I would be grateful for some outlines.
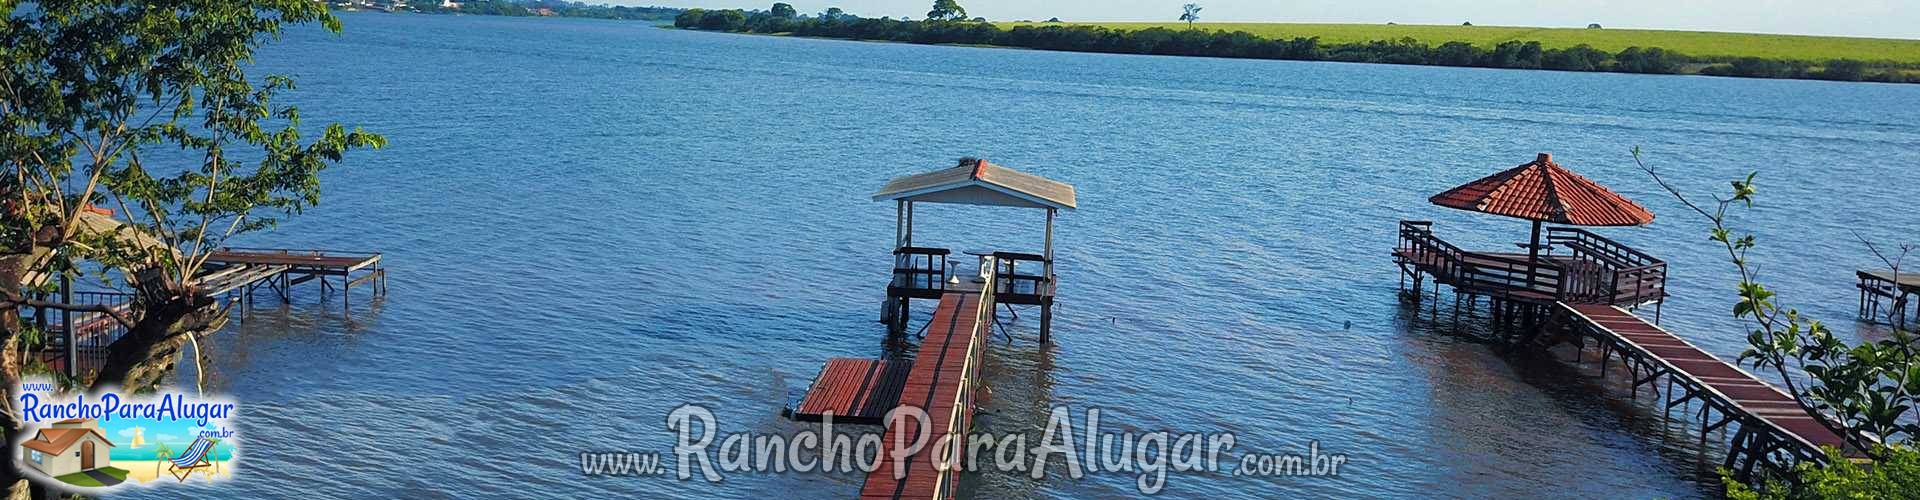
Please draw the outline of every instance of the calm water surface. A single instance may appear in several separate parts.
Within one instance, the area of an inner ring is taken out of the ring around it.
[[[1920,181],[1920,86],[1905,86],[1125,56],[864,43],[669,31],[634,22],[347,14],[343,37],[298,30],[262,55],[264,69],[295,75],[309,120],[343,121],[387,134],[392,146],[325,173],[325,204],[248,244],[383,250],[392,269],[390,298],[357,297],[351,314],[307,288],[290,307],[260,306],[215,340],[210,384],[244,402],[245,468],[233,481],[193,493],[219,497],[752,496],[852,497],[864,476],[835,474],[732,475],[722,484],[579,476],[579,450],[669,450],[664,415],[684,402],[711,406],[727,431],[796,431],[777,414],[788,388],[803,386],[827,357],[880,355],[882,327],[874,322],[886,277],[892,206],[867,200],[886,179],[973,155],[1077,184],[1082,208],[1060,218],[1060,301],[1054,345],[1040,349],[1033,315],[1011,324],[1016,341],[989,354],[985,430],[1038,430],[1052,405],[1105,409],[1108,426],[1237,433],[1238,451],[1303,452],[1310,440],[1351,460],[1340,478],[1257,479],[1194,475],[1172,477],[1166,497],[1712,497],[1719,444],[1701,449],[1686,425],[1592,377],[1593,368],[1503,354],[1451,319],[1402,306],[1388,254],[1399,218],[1434,219],[1450,237],[1487,249],[1522,239],[1525,223],[1431,207],[1426,196],[1550,151],[1563,163],[1649,206],[1662,217],[1653,226],[1604,231],[1671,261],[1674,276],[1664,324],[1725,356],[1744,344],[1727,312],[1732,275],[1706,244],[1702,227],[1632,166],[1627,150],[1637,144],[1680,185],[1704,194],[1751,170],[1761,171],[1762,275],[1798,306],[1856,335],[1851,269],[1873,264],[1848,231],[1892,241],[1920,230],[1910,207]],[[922,210],[921,241],[961,249],[1039,249],[1038,212],[933,206]],[[1041,480],[1015,474],[978,474],[963,485],[978,498],[1130,496],[1135,477],[1119,473],[1071,480],[1057,467]]]

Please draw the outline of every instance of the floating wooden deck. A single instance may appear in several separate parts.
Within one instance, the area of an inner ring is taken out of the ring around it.
[[[1710,432],[1735,423],[1738,428],[1724,466],[1746,477],[1759,465],[1783,473],[1789,465],[1799,461],[1823,459],[1822,445],[1847,450],[1846,441],[1806,413],[1791,396],[1748,372],[1619,307],[1610,305],[1561,303],[1561,307],[1571,319],[1583,350],[1587,339],[1594,339],[1601,352],[1603,369],[1616,355],[1629,371],[1635,396],[1642,386],[1651,386],[1657,394],[1664,396],[1666,410],[1698,400],[1703,442]],[[1665,379],[1667,390],[1659,390],[1659,381]]]
[[[913,364],[909,361],[845,358],[833,358],[828,361],[801,401],[791,411],[788,417],[802,421],[820,421],[830,416],[835,422],[878,425],[883,423],[887,413],[896,407]]]
[[[974,392],[991,327],[994,302],[990,284],[981,292],[955,291],[942,295],[899,397],[899,405],[922,408],[929,416],[924,426],[911,419],[903,419],[900,426],[888,426],[884,435],[886,449],[909,449],[911,444],[924,439],[925,446],[896,467],[894,460],[883,460],[880,467],[868,475],[859,495],[863,499],[946,499],[954,496],[960,470],[946,465],[957,462],[956,455],[965,450],[964,437],[970,431],[974,410]]]

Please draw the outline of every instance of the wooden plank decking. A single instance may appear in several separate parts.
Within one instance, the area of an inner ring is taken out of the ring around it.
[[[898,405],[901,393],[913,363],[908,361],[844,358],[833,358],[828,361],[802,400],[793,410],[790,417],[802,421],[821,421],[830,413],[836,422],[855,424],[882,424],[887,413]]]
[[[380,253],[362,253],[330,252],[317,250],[305,251],[227,248],[209,253],[208,262],[216,264],[258,264],[300,266],[345,271],[353,271],[376,264],[382,259]]]
[[[1662,376],[1669,378],[1668,409],[1689,399],[1704,399],[1703,418],[1708,407],[1723,413],[1720,423],[1708,429],[1729,423],[1740,423],[1740,428],[1727,463],[1729,469],[1744,456],[1749,471],[1759,458],[1778,452],[1789,453],[1799,459],[1816,459],[1823,445],[1847,450],[1845,440],[1805,413],[1791,396],[1774,386],[1620,307],[1601,304],[1567,304],[1561,306],[1591,334],[1598,335],[1613,348],[1636,351],[1638,364],[1630,364],[1635,370],[1635,389]],[[1677,398],[1672,389],[1676,385],[1687,391],[1687,396]]]
[[[1876,323],[1885,322],[1901,327],[1906,326],[1908,319],[1907,308],[1920,294],[1920,274],[1903,272],[1897,274],[1890,270],[1862,270],[1856,272],[1860,294],[1859,317]],[[1920,322],[1920,307],[1915,307],[1913,319]]]
[[[959,469],[942,470],[946,452],[964,449],[964,436],[969,431],[973,414],[972,386],[976,381],[989,325],[979,321],[982,314],[991,314],[993,305],[990,293],[972,293],[957,291],[942,296],[899,397],[899,405],[923,408],[929,417],[924,426],[908,418],[899,426],[889,426],[885,431],[886,450],[905,449],[924,438],[925,446],[896,467],[893,460],[882,460],[880,467],[868,475],[860,494],[861,499],[941,499],[953,497]],[[939,445],[950,438],[950,447]]]

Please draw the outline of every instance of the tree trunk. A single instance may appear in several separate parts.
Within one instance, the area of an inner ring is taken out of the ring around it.
[[[191,336],[202,337],[223,328],[228,321],[227,310],[210,297],[185,295],[157,304],[149,304],[126,334],[108,346],[105,363],[90,384],[91,389],[119,388],[123,393],[144,392],[153,388],[174,366],[181,348]]]
[[[20,370],[24,363],[20,356],[21,318],[18,305],[11,305],[25,298],[20,291],[28,270],[39,268],[33,264],[48,255],[42,248],[35,247],[24,253],[0,255],[0,300],[10,304],[0,308],[0,333],[5,336],[0,342],[0,384],[4,384],[7,397],[0,401],[0,426],[4,427],[9,444],[18,437],[24,426],[13,405],[15,388],[19,387]],[[0,461],[0,487],[5,488],[6,499],[21,500],[50,497],[46,490],[25,479],[9,452],[8,458]]]
[[[203,336],[224,327],[228,319],[227,312],[215,299],[182,291],[155,281],[153,288],[140,290],[144,306],[126,334],[109,346],[107,361],[88,386],[92,391],[115,386],[123,393],[141,392],[151,389],[171,370],[188,335]],[[4,427],[9,443],[18,438],[25,425],[14,404],[14,390],[20,386],[22,371],[27,362],[21,340],[23,323],[17,303],[25,298],[21,291],[31,270],[44,269],[50,252],[44,246],[34,246],[26,252],[0,255],[0,301],[9,304],[0,308],[0,382],[8,395],[0,400],[0,427]],[[0,458],[0,487],[7,500],[21,500],[53,497],[51,491],[25,479],[14,460]]]

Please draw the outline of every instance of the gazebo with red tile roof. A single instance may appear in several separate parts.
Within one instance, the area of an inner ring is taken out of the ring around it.
[[[1435,205],[1532,221],[1531,237],[1523,254],[1466,251],[1433,235],[1430,221],[1403,221],[1395,256],[1405,275],[1413,277],[1416,292],[1423,275],[1433,276],[1438,284],[1450,284],[1462,293],[1535,304],[1559,302],[1634,305],[1657,302],[1664,297],[1665,262],[1585,230],[1565,227],[1543,228],[1544,224],[1591,226],[1636,226],[1651,223],[1655,216],[1644,207],[1554,162],[1549,154],[1542,153],[1535,160],[1442,192],[1428,199]],[[1564,255],[1547,254],[1558,247],[1569,251]]]
[[[1533,221],[1530,256],[1538,258],[1542,223],[1588,226],[1639,226],[1649,224],[1654,220],[1654,214],[1638,204],[1596,183],[1553,162],[1551,154],[1541,152],[1536,160],[1454,188],[1431,197],[1428,201],[1441,206]]]

